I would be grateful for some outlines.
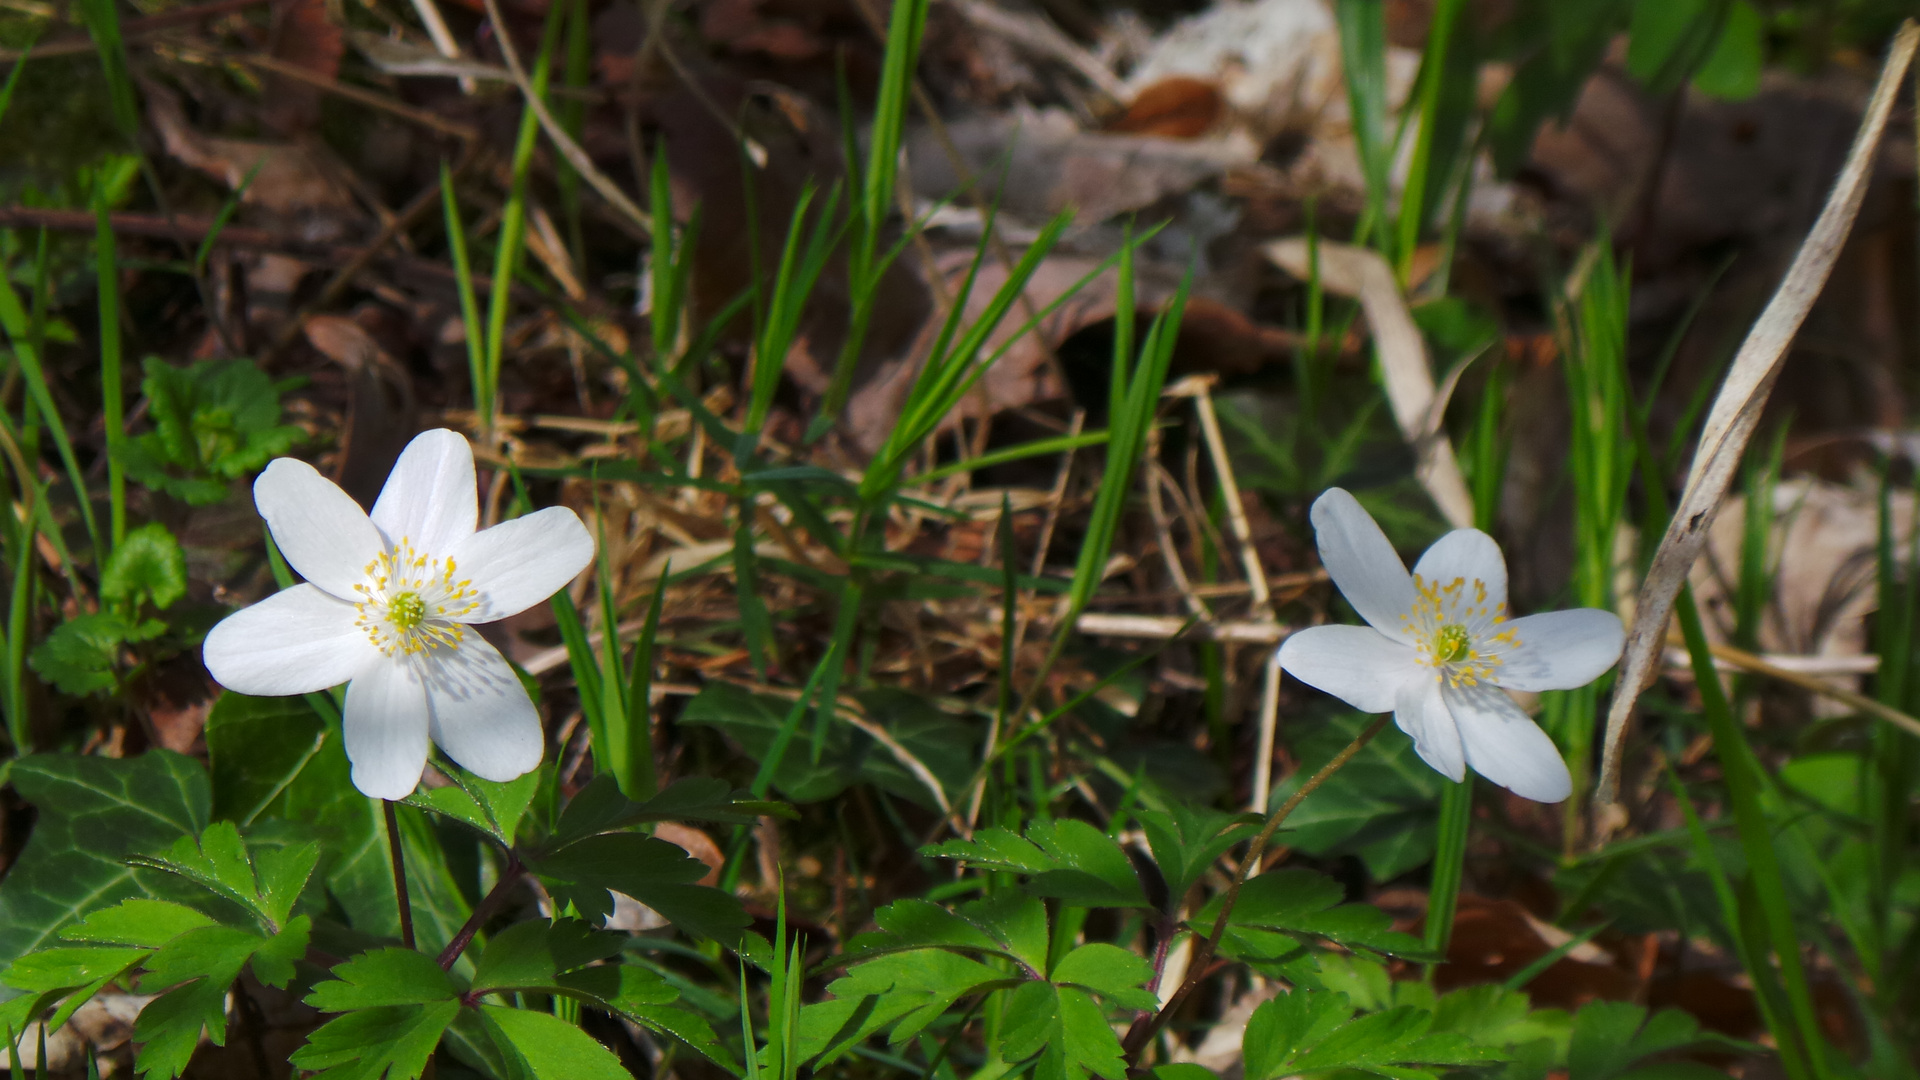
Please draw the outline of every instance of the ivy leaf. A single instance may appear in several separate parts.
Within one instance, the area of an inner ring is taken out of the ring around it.
[[[133,758],[120,759],[62,754],[38,754],[14,760],[9,778],[20,795],[39,810],[32,836],[0,886],[0,963],[8,962],[47,943],[62,926],[128,898],[152,895],[166,883],[129,866],[126,860],[136,854],[163,850],[182,836],[196,834],[206,826],[210,801],[206,773],[194,760],[165,750],[153,750]]]
[[[172,533],[159,523],[151,523],[127,533],[115,547],[102,572],[100,587],[101,596],[108,600],[134,604],[145,601],[164,611],[185,594],[187,581],[184,551]]]
[[[613,909],[610,890],[621,892],[648,906],[685,931],[729,944],[750,921],[737,899],[718,889],[692,884],[707,874],[707,866],[667,841],[631,833],[603,833],[572,843],[531,866],[562,904],[571,902],[586,919],[602,919]]]
[[[554,1015],[491,1004],[481,1005],[480,1013],[519,1054],[535,1076],[569,1080],[630,1080],[630,1076],[614,1054],[575,1025]]]
[[[458,1000],[441,1000],[417,1004],[385,1006],[358,1010],[329,1021],[309,1035],[307,1043],[289,1057],[289,1063],[299,1069],[318,1071],[317,1080],[418,1080],[445,1030],[462,1011]]]
[[[317,983],[305,999],[305,1003],[324,1012],[341,1012],[459,1000],[460,990],[452,978],[430,956],[413,949],[390,947],[365,953],[333,968],[334,979]]]

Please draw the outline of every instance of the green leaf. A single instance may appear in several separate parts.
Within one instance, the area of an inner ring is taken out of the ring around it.
[[[1124,1080],[1126,1073],[1123,1050],[1102,1009],[1083,991],[1030,981],[1009,992],[1006,1008],[1007,1024],[1003,1030],[1002,1053],[1015,1062],[1039,1054],[1034,1076],[1078,1080],[1092,1074],[1112,1080]]]
[[[1633,1003],[1595,1001],[1582,1008],[1574,1017],[1567,1058],[1569,1080],[1623,1080],[1628,1076],[1640,1076],[1642,1080],[1692,1080],[1685,1070],[1674,1072],[1664,1065],[1639,1065],[1647,1057],[1708,1044],[1729,1050],[1741,1045],[1716,1034],[1703,1033],[1694,1017],[1677,1009],[1666,1009],[1649,1017],[1646,1009]]]
[[[310,1035],[306,1044],[289,1057],[289,1063],[303,1070],[317,1070],[324,1080],[418,1080],[445,1030],[462,1010],[457,999],[418,1004],[377,1007],[351,1012],[326,1023]]]
[[[704,1017],[684,1007],[673,1005],[636,1005],[620,1008],[623,1014],[649,1030],[680,1042],[731,1074],[738,1075],[742,1072],[738,1064],[719,1040]]]
[[[1075,948],[1059,961],[1047,978],[1058,985],[1077,985],[1097,993],[1122,1006],[1137,1009],[1150,1009],[1157,1005],[1157,996],[1142,987],[1153,975],[1152,966],[1142,957],[1113,945],[1104,943],[1088,943]]]
[[[70,989],[117,977],[147,957],[151,950],[143,948],[96,946],[47,949],[19,958],[0,977],[0,981],[13,988],[35,993]]]
[[[142,387],[154,429],[124,443],[127,474],[147,486],[199,505],[224,499],[231,481],[263,468],[274,457],[288,452],[304,435],[298,427],[280,424],[280,389],[249,360],[201,362],[183,370],[148,357]]]
[[[1352,1005],[1344,995],[1308,989],[1297,989],[1261,1004],[1249,1019],[1243,1038],[1244,1069],[1247,1080],[1268,1080],[1286,1073],[1288,1064],[1301,1048],[1318,1043],[1354,1015]]]
[[[455,783],[443,787],[417,790],[402,801],[456,820],[492,837],[505,847],[512,847],[521,820],[524,816],[540,781],[540,770],[533,770],[509,782],[499,783],[485,780],[449,763],[442,769]]]
[[[937,946],[984,952],[1001,952],[1004,944],[973,923],[929,901],[910,898],[893,903],[875,913],[876,924],[894,939],[886,943],[892,948],[902,944]]]
[[[619,953],[626,935],[598,930],[578,919],[562,919],[549,923],[539,919],[515,924],[491,939],[476,963],[471,989],[477,993],[497,990],[553,987],[558,975]]]
[[[134,1025],[133,1040],[137,1044],[136,1069],[143,1076],[173,1080],[184,1073],[199,1043],[203,1028],[215,1045],[225,1045],[225,999],[229,983],[200,979],[175,988],[147,1003],[142,1009]]]
[[[187,931],[214,925],[214,920],[196,910],[177,903],[141,898],[135,898],[95,912],[79,922],[61,930],[59,936],[66,940],[107,943],[156,948]]]
[[[11,961],[49,941],[61,927],[100,909],[133,897],[152,896],[167,883],[126,864],[129,856],[163,850],[182,836],[197,834],[207,823],[209,796],[206,772],[192,759],[165,750],[151,750],[137,757],[124,759],[60,754],[38,754],[14,760],[9,778],[22,798],[36,806],[39,815],[32,836],[0,886],[0,963]]]
[[[173,534],[159,523],[151,523],[127,533],[111,554],[102,573],[100,584],[101,596],[108,600],[136,605],[144,601],[163,611],[186,594],[186,556]]]
[[[1230,922],[1229,936],[1221,943],[1229,955],[1253,958],[1276,959],[1275,945],[1286,951],[1286,943],[1299,935],[1319,937],[1351,947],[1357,946],[1392,955],[1418,958],[1427,956],[1422,940],[1392,929],[1392,918],[1368,904],[1341,904],[1345,890],[1329,876],[1308,869],[1289,867],[1264,873],[1243,883]],[[1225,897],[1217,894],[1188,924],[1199,933],[1211,933]],[[1285,937],[1244,933],[1248,927],[1281,932]]]
[[[1031,876],[1025,887],[1032,894],[1084,906],[1115,907],[1149,907],[1137,874],[1126,854],[1112,838],[1090,824],[1076,819],[1058,819],[1030,825],[1023,839],[1002,828],[981,829],[971,840],[957,839],[923,849],[923,854],[959,859],[975,867],[1015,872]]]
[[[799,1039],[801,1060],[817,1059],[816,1067],[824,1066],[883,1030],[893,1029],[888,1042],[896,1046],[911,1040],[948,1010],[960,998],[990,984],[1006,982],[1006,973],[962,956],[938,950],[916,950],[886,956],[856,965],[827,988],[834,998],[801,1009]]]
[[[533,864],[534,871],[544,880],[559,903],[573,903],[584,918],[601,919],[613,909],[610,891],[619,891],[650,907],[683,930],[727,943],[750,921],[736,898],[718,889],[692,884],[707,874],[707,867],[673,843],[632,833],[604,833],[580,840]]]
[[[568,802],[560,817],[553,840],[557,847],[594,834],[614,831],[657,822],[699,820],[747,825],[761,815],[794,816],[792,810],[782,804],[752,800],[743,793],[735,793],[727,783],[716,778],[698,777],[681,778],[645,802],[636,803],[625,798],[611,774],[599,774]]]
[[[1354,1005],[1346,995],[1332,991],[1297,988],[1256,1008],[1242,1039],[1248,1080],[1271,1080],[1277,1076],[1342,1069],[1362,1070],[1390,1077],[1404,1077],[1409,1069],[1430,1065],[1468,1065],[1494,1059],[1494,1054],[1471,1045],[1465,1037],[1454,1033],[1428,1034],[1435,1018],[1427,1009],[1405,1004],[1353,1018]]]
[[[1434,837],[1433,817],[1444,779],[1418,758],[1411,739],[1391,731],[1372,742],[1349,763],[1298,806],[1277,841],[1318,856],[1357,854],[1375,881],[1384,881],[1413,869],[1432,858]],[[1302,766],[1273,792],[1274,805],[1279,804],[1353,739],[1371,718],[1344,712],[1309,733],[1295,745]]]
[[[1168,811],[1136,809],[1132,812],[1146,834],[1156,864],[1167,887],[1166,907],[1177,910],[1194,884],[1198,882],[1219,857],[1241,840],[1248,839],[1259,829],[1259,820],[1253,815],[1234,815],[1174,800]]]
[[[1173,1063],[1154,1067],[1151,1073],[1154,1080],[1218,1080],[1217,1074],[1201,1065],[1190,1063]]]
[[[301,697],[259,698],[226,691],[215,701],[205,729],[212,779],[215,815],[245,828],[270,811],[281,817],[299,817],[286,808],[290,788],[327,743],[330,735],[324,722]]]
[[[343,1012],[393,1006],[403,1006],[457,1000],[461,991],[452,978],[430,956],[413,949],[390,947],[365,953],[333,968],[334,979],[316,984],[305,999],[305,1003],[324,1012]]]
[[[1694,76],[1693,85],[1703,94],[1724,100],[1745,100],[1758,92],[1765,58],[1765,18],[1746,0],[1734,0],[1729,7],[1719,36],[1708,56]]]
[[[630,1076],[614,1054],[575,1025],[551,1014],[487,1004],[481,1007],[481,1014],[491,1022],[526,1062],[534,1076],[548,1080],[630,1080]]]
[[[593,1000],[607,1010],[638,1018],[654,1007],[669,1005],[679,997],[679,992],[661,976],[649,969],[633,965],[608,964],[588,967],[558,975],[552,980],[551,987],[558,992]]]
[[[153,625],[164,626],[156,623],[136,624],[116,613],[98,612],[75,617],[58,626],[34,648],[28,659],[29,666],[42,678],[52,683],[63,693],[76,696],[112,691],[118,686],[118,671],[123,647],[130,641],[141,639]]]
[[[161,854],[142,857],[142,864],[177,874],[244,907],[253,908],[257,899],[257,888],[250,859],[244,841],[232,822],[220,821],[211,825],[198,837],[183,837]]]

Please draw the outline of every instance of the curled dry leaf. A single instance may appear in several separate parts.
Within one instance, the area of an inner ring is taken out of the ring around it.
[[[1909,19],[1897,35],[1845,165],[1818,219],[1793,259],[1779,287],[1742,344],[1707,417],[1680,501],[1639,593],[1616,688],[1608,714],[1600,779],[1595,793],[1596,816],[1603,832],[1615,824],[1620,762],[1627,722],[1639,695],[1653,675],[1665,638],[1665,627],[1681,585],[1707,541],[1710,526],[1750,440],[1788,348],[1832,270],[1863,199],[1880,140],[1920,38],[1920,25]]]
[[[1416,476],[1449,523],[1459,529],[1473,526],[1473,503],[1451,445],[1440,424],[1436,389],[1423,337],[1414,322],[1390,266],[1378,253],[1348,245],[1320,242],[1317,271],[1326,290],[1359,299],[1377,348],[1390,407],[1400,430],[1416,453]],[[1297,237],[1273,241],[1264,250],[1273,263],[1304,281],[1313,269],[1306,239]]]

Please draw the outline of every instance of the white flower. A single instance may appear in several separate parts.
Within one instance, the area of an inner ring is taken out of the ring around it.
[[[1369,713],[1394,712],[1396,725],[1413,737],[1418,754],[1436,770],[1459,782],[1466,767],[1526,798],[1557,803],[1571,794],[1571,775],[1550,738],[1503,692],[1572,689],[1594,680],[1616,662],[1624,645],[1624,627],[1613,612],[1579,609],[1508,619],[1506,566],[1496,542],[1478,529],[1460,529],[1443,536],[1424,553],[1411,576],[1377,524],[1350,493],[1333,487],[1316,501],[1310,512],[1322,561],[1336,585],[1369,626],[1321,626],[1295,632],[1279,648],[1280,666],[1300,680]]]
[[[548,598],[586,567],[594,553],[594,541],[571,509],[549,508],[476,533],[477,495],[472,450],[463,436],[441,428],[415,437],[400,457],[369,517],[350,496],[303,461],[280,457],[254,483],[256,505],[288,563],[307,580],[226,618],[209,632],[203,649],[207,668],[222,685],[241,693],[264,696],[304,694],[347,683],[343,740],[356,788],[370,796],[399,800],[415,790],[427,759],[429,738],[459,765],[488,780],[507,781],[539,765],[544,741],[539,715],[511,666],[472,626],[505,618]]]

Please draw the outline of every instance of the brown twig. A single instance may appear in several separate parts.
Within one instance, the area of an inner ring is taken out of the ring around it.
[[[216,0],[214,2],[125,21],[121,25],[121,37],[127,42],[148,34],[265,5],[269,0]],[[50,42],[19,50],[0,50],[0,63],[15,63],[30,56],[35,59],[91,53],[97,50],[90,33],[64,34]]]
[[[437,963],[444,970],[450,970],[484,924],[499,908],[511,887],[525,874],[525,868],[516,854],[509,852],[508,862],[495,884],[476,907],[448,944],[437,957]]]

